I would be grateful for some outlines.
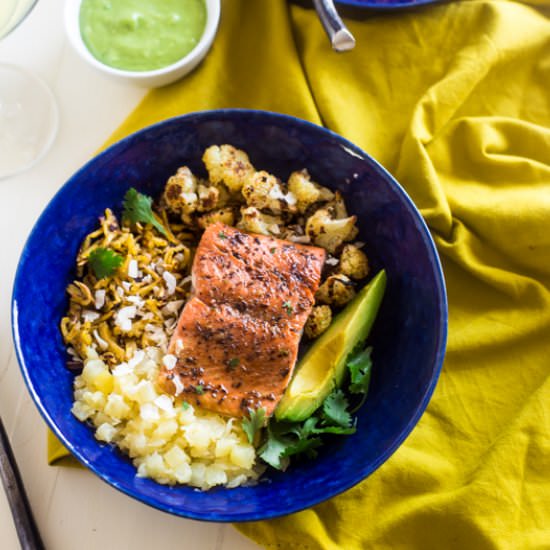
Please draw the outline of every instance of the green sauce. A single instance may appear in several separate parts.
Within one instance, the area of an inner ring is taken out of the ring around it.
[[[103,63],[118,69],[134,71],[148,71],[165,67],[179,60],[193,49],[199,41],[204,31],[206,20],[206,8],[204,0],[82,0],[80,12],[80,28],[83,40],[92,54]]]

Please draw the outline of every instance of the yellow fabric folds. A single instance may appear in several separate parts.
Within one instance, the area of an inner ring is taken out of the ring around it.
[[[224,1],[220,30],[211,53],[195,72],[175,85],[151,92],[110,141],[163,118],[196,110],[229,107],[259,108],[288,113],[328,126],[358,144],[388,168],[404,186],[425,217],[441,255],[448,287],[449,307],[448,349],[440,381],[424,416],[401,448],[372,476],[348,492],[310,510],[271,521],[238,525],[240,530],[267,548],[351,550],[370,549],[541,549],[550,547],[550,133],[550,22],[532,6],[510,2],[487,1],[447,3],[399,13],[369,13],[359,19],[347,20],[359,46],[349,54],[333,54],[312,9],[278,0],[256,2]],[[50,439],[50,460],[64,455],[57,443]]]

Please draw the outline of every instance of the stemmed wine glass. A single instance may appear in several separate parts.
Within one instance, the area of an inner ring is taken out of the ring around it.
[[[55,98],[47,85],[35,75],[17,66],[7,63],[0,63],[0,179],[20,173],[34,165],[47,151],[53,142],[57,131],[58,121],[58,113]],[[0,42],[21,23],[34,7],[38,0],[0,0]]]

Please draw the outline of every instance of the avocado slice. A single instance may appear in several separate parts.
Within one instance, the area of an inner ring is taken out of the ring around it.
[[[341,385],[346,371],[346,360],[350,352],[367,338],[380,306],[386,286],[386,273],[382,269],[335,318],[329,327],[311,346],[297,365],[295,373],[274,413],[277,420],[297,422],[305,420],[317,409],[332,390]]]

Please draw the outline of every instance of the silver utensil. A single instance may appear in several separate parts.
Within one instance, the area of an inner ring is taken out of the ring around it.
[[[333,0],[313,0],[315,9],[324,28],[331,42],[333,49],[338,52],[349,51],[355,47],[355,38],[347,28],[340,17],[335,7]]]
[[[40,535],[34,520],[17,465],[6,433],[0,417],[0,477],[2,480],[12,514],[22,550],[45,550]]]

